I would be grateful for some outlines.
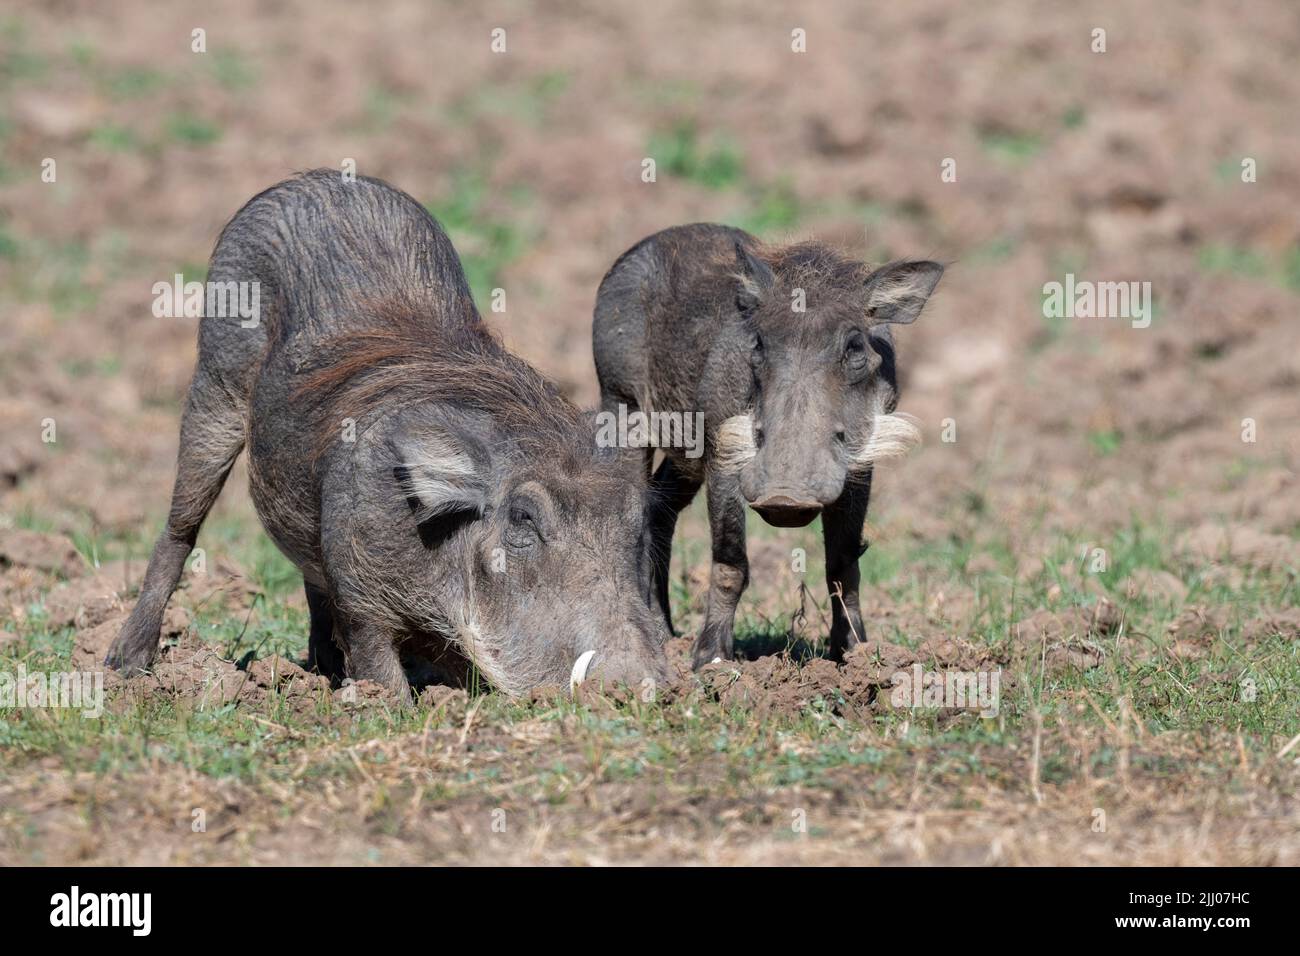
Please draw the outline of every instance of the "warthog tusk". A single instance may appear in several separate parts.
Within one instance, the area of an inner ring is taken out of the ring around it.
[[[588,668],[592,659],[595,654],[595,650],[588,650],[579,656],[576,660],[571,671],[570,688],[572,693],[585,680]]]

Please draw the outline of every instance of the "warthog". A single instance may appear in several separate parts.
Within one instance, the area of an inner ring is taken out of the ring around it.
[[[874,462],[903,453],[920,438],[915,423],[895,413],[897,385],[891,324],[913,322],[942,275],[942,265],[927,261],[896,262],[874,270],[815,242],[767,248],[745,232],[711,223],[669,228],[642,241],[618,259],[599,286],[592,331],[603,407],[704,413],[705,455],[693,459],[670,447],[654,475],[659,505],[651,519],[654,562],[642,586],[668,622],[668,564],[677,515],[706,483],[712,538],[712,565],[705,624],[693,650],[695,667],[731,655],[735,609],[749,578],[745,542],[745,503],[775,526],[803,526],[822,513],[828,584],[834,596],[830,652],[837,659],[862,637],[858,560],[867,547],[863,535]],[[647,450],[645,464],[649,471],[654,449]]]
[[[328,675],[372,679],[399,693],[409,690],[401,656],[419,647],[474,666],[497,688],[510,694],[587,677],[633,684],[667,679],[663,621],[646,604],[638,587],[646,560],[646,485],[619,464],[617,451],[597,448],[589,421],[533,368],[506,350],[484,327],[454,248],[437,222],[411,197],[380,181],[317,169],[256,195],[226,226],[212,255],[210,279],[258,283],[264,307],[259,322],[209,316],[200,321],[198,362],[184,413],[170,517],[150,560],[138,602],[107,657],[110,665],[133,673],[149,666],[157,653],[161,618],[203,521],[239,452],[248,445],[251,495],[267,533],[303,574],[311,618],[309,663]]]

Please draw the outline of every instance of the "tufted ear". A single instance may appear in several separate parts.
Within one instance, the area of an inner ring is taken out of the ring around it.
[[[747,315],[752,312],[775,282],[774,274],[768,264],[748,250],[741,242],[735,242],[736,270],[735,277],[737,281],[736,306],[742,315]]]
[[[910,323],[916,319],[942,276],[945,267],[934,261],[900,261],[883,266],[868,277],[865,284],[867,295],[866,313],[870,324],[893,323],[903,324]]]
[[[419,524],[452,515],[461,515],[467,518],[481,516],[486,510],[490,480],[489,471],[490,465],[486,449],[472,434],[441,426],[437,428],[421,428],[418,433],[401,433],[390,439],[390,449],[393,455],[393,476]]]

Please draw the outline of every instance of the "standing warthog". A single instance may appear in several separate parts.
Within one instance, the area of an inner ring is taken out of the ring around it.
[[[667,678],[663,622],[645,603],[639,588],[645,551],[645,482],[630,481],[616,454],[596,448],[588,420],[536,371],[502,347],[481,322],[455,250],[439,225],[409,196],[379,181],[318,169],[255,196],[226,226],[213,253],[210,280],[259,283],[261,321],[204,317],[199,329],[199,358],[181,425],[178,471],[167,526],[153,551],[138,602],[107,656],[110,665],[133,673],[149,666],[157,653],[161,618],[203,521],[241,449],[248,445],[251,494],[267,533],[303,573],[311,617],[309,663],[327,674],[376,680],[396,692],[408,691],[400,652],[430,646],[477,669],[507,694],[589,677],[630,684]]]
[[[697,223],[653,234],[622,255],[603,279],[597,297],[593,329],[595,360],[606,412],[623,405],[644,413],[701,410],[705,421],[705,455],[695,460],[670,447],[654,476],[659,503],[651,519],[654,562],[642,585],[668,621],[668,569],[676,517],[706,481],[712,540],[712,566],[705,624],[694,648],[695,667],[732,654],[734,611],[748,580],[744,508],[746,501],[772,526],[803,526],[822,513],[828,584],[834,596],[830,652],[837,659],[862,637],[858,560],[867,547],[862,538],[874,462],[902,454],[920,438],[912,421],[895,413],[897,391],[891,323],[909,323],[917,317],[942,274],[942,265],[927,261],[898,262],[873,270],[814,242],[770,249],[739,229]]]

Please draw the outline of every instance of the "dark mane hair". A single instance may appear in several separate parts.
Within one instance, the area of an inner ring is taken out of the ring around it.
[[[781,289],[804,288],[810,299],[815,298],[823,302],[836,300],[859,301],[863,296],[865,282],[874,269],[868,264],[845,255],[829,245],[818,241],[807,240],[787,245],[780,245],[757,242],[750,247],[750,253],[770,266]],[[734,253],[720,253],[713,263],[718,275],[735,274],[737,265]]]
[[[323,345],[321,358],[292,393],[291,401],[307,403],[314,432],[314,461],[319,461],[339,436],[338,423],[347,417],[359,421],[380,407],[389,411],[429,401],[460,406],[490,414],[521,445],[533,451],[560,446],[576,451],[581,445],[572,440],[585,432],[581,413],[556,387],[527,363],[509,351],[482,322],[444,323],[422,313],[419,307],[391,298],[367,307],[368,327],[339,335]]]
[[[797,286],[803,284],[814,285],[844,293],[858,293],[872,270],[865,263],[849,258],[826,244],[813,241],[805,241],[781,247],[764,247],[758,251],[785,282]]]

